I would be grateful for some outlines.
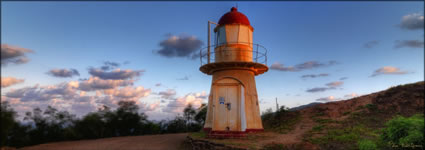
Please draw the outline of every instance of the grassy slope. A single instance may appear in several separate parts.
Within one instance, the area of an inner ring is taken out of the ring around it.
[[[376,141],[380,133],[380,129],[384,127],[384,123],[397,115],[408,116],[419,113],[423,114],[424,108],[424,81],[421,82],[393,87],[387,90],[343,101],[333,102],[317,105],[296,111],[299,115],[295,115],[295,119],[288,119],[288,116],[294,116],[294,114],[282,113],[275,118],[278,120],[271,120],[263,121],[266,132],[257,134],[251,134],[245,139],[206,139],[219,143],[252,149],[260,149],[258,148],[272,149],[357,149],[357,141],[365,139]],[[199,138],[205,139],[203,135],[195,135]]]
[[[419,82],[417,83],[409,84],[390,88],[390,89],[353,99],[346,102],[337,102],[338,105],[334,106],[334,104],[325,104],[311,109],[311,112],[316,112],[312,118],[317,124],[308,132],[304,135],[304,141],[310,142],[317,145],[322,149],[357,149],[357,142],[365,139],[373,141],[379,144],[379,136],[384,125],[387,121],[398,115],[407,117],[418,113],[422,114],[424,110],[424,82]],[[347,108],[348,106],[352,108]]]

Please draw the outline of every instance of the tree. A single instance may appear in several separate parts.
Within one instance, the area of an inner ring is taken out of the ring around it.
[[[166,128],[166,133],[177,133],[186,132],[187,130],[187,125],[184,117],[178,115],[178,116],[175,117],[175,119],[171,120],[165,125],[167,129]]]
[[[184,110],[184,117],[186,120],[187,129],[189,130],[190,125],[191,127],[192,121],[196,113],[195,109],[193,108],[192,104],[188,104],[188,105]]]
[[[143,132],[142,127],[143,124],[146,123],[147,117],[144,113],[139,114],[138,111],[139,107],[136,105],[134,101],[120,101],[118,104],[119,106],[116,111],[112,114],[108,114],[110,118],[109,118],[107,123],[111,125],[109,125],[109,130],[115,131],[113,136],[123,136],[134,135],[139,134]]]
[[[202,104],[198,110],[199,110],[197,114],[195,115],[195,119],[199,125],[203,126],[205,122],[207,112],[208,106],[206,104]]]
[[[9,136],[10,131],[16,124],[15,118],[16,116],[16,112],[12,109],[10,107],[9,103],[6,101],[2,101],[1,104],[1,111],[0,109],[1,115],[1,138],[0,147],[6,145],[9,140],[8,134]]]
[[[106,131],[105,124],[106,124],[104,120],[103,121],[103,116],[98,112],[94,112],[86,115],[80,120],[76,122],[75,128],[77,132],[78,134],[79,132],[79,138],[84,139],[92,139],[105,137],[105,129]]]
[[[395,147],[401,147],[399,148],[408,147],[414,145],[418,145],[423,147],[425,146],[424,137],[424,115],[422,114],[417,114],[407,118],[402,116],[398,116],[389,121],[385,124],[387,126],[383,130],[381,137],[382,140],[390,145],[390,146]]]

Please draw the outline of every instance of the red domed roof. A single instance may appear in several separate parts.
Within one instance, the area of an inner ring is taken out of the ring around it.
[[[227,13],[223,15],[220,19],[218,23],[219,25],[232,24],[238,24],[249,25],[250,27],[250,23],[247,17],[243,14],[237,11],[237,8],[233,7],[232,7],[230,12]]]

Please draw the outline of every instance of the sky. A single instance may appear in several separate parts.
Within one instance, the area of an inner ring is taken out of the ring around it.
[[[246,15],[254,29],[253,41],[267,48],[267,63],[269,71],[256,77],[257,90],[260,103],[260,111],[275,107],[275,98],[281,106],[294,107],[315,102],[327,102],[343,100],[384,90],[390,87],[424,80],[424,2],[247,2],[103,2],[99,1],[85,2],[1,2],[1,100],[9,103],[21,117],[25,112],[37,107],[44,108],[49,105],[81,116],[87,113],[95,111],[103,105],[116,108],[119,100],[128,100],[135,101],[141,111],[147,114],[151,120],[173,119],[189,102],[198,108],[202,103],[207,103],[212,77],[199,71],[200,61],[197,55],[201,49],[207,46],[207,21],[218,22],[221,16],[237,5],[239,11]]]

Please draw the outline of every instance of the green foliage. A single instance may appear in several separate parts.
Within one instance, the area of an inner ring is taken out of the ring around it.
[[[370,111],[374,111],[377,110],[377,105],[373,104],[366,104],[365,107],[366,108]]]
[[[386,123],[386,128],[383,129],[383,132],[381,136],[381,139],[394,147],[408,147],[414,145],[419,145],[423,147],[425,147],[424,138],[424,118],[423,114],[418,114],[407,118],[406,117],[398,116],[391,120]]]
[[[10,107],[8,103],[4,101],[2,101],[1,104],[1,111],[0,109],[1,115],[1,128],[0,139],[1,137],[0,147],[1,147],[7,144],[8,140],[8,136],[10,132],[10,131],[16,124],[15,118],[16,114]]]
[[[324,127],[324,125],[317,125],[313,127],[312,130],[314,132],[322,131]]]
[[[260,117],[262,117],[263,125],[266,130],[270,130],[275,131],[281,133],[285,133],[293,129],[294,128],[296,123],[300,120],[301,116],[299,112],[297,111],[288,111],[288,110],[285,106],[281,106],[280,109],[273,113],[269,111],[267,111]]]
[[[365,136],[370,137],[374,137],[378,136],[372,132],[375,130],[366,127],[362,125],[358,125],[352,127],[339,129],[341,128],[328,128],[325,135],[317,138],[309,139],[315,144],[325,144],[334,142],[345,143],[351,143],[356,142],[360,139]]]
[[[348,112],[344,112],[343,115],[345,116],[351,113],[350,111],[346,111]]]
[[[200,108],[201,110],[196,114],[194,119],[196,120],[198,124],[203,125],[204,125],[205,121],[208,108],[206,104],[202,104]]]
[[[191,137],[195,139],[199,139],[207,137],[206,136],[206,132],[200,131],[202,132],[195,132],[190,134]]]
[[[262,148],[265,150],[284,150],[287,148],[282,144],[275,143],[271,143],[266,145]]]
[[[358,143],[358,146],[359,150],[377,150],[377,146],[373,141],[365,139],[358,141],[357,145]]]
[[[44,110],[35,107],[32,112],[26,112],[24,119],[29,124],[25,125],[15,120],[15,113],[6,102],[2,102],[1,109],[1,146],[5,146],[20,147],[50,142],[69,140],[94,139],[121,136],[129,136],[151,134],[174,133],[193,131],[199,131],[202,127],[206,114],[206,109],[202,112],[205,114],[200,114],[190,105],[186,107],[184,112],[185,116],[177,116],[174,120],[155,122],[149,121],[144,113],[139,113],[139,107],[132,101],[119,101],[117,109],[113,110],[106,106],[95,112],[87,114],[80,119],[66,111],[59,111],[55,108],[49,106]]]

